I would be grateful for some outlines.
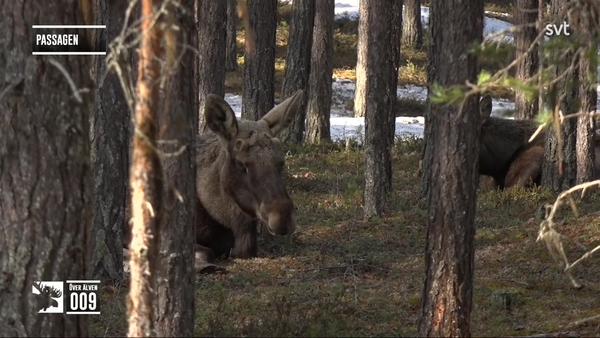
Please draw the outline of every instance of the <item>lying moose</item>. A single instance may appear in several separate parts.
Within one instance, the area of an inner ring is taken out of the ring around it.
[[[545,151],[545,131],[541,131],[531,143],[527,142],[537,129],[539,125],[533,120],[513,120],[501,118],[491,117],[492,105],[492,99],[490,95],[485,95],[480,100],[481,126],[479,163],[479,175],[491,176],[494,180],[495,184],[501,188],[509,188],[515,186],[530,186],[534,184],[540,184]],[[600,173],[600,142],[595,139],[595,171],[597,177]]]
[[[224,99],[216,95],[208,95],[206,99],[205,114],[206,124],[210,130],[198,137],[196,161],[197,169],[198,220],[196,230],[197,256],[208,263],[214,262],[215,257],[230,255],[239,258],[257,257],[257,227],[261,221],[272,235],[287,235],[295,232],[295,224],[293,216],[294,205],[283,183],[282,172],[285,162],[285,154],[282,144],[277,136],[286,129],[300,108],[304,92],[300,90],[270,111],[259,121],[237,120],[232,109]]]

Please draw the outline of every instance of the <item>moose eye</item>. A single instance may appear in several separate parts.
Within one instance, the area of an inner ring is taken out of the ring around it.
[[[246,165],[239,160],[235,160],[235,163],[238,169],[242,170],[245,173],[249,172],[248,171],[248,169]]]

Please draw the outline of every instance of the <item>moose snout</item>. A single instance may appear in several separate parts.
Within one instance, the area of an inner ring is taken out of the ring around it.
[[[261,219],[265,222],[269,231],[272,235],[281,236],[292,234],[295,230],[295,222],[293,216],[293,204],[291,200],[274,203],[262,204],[260,210]]]

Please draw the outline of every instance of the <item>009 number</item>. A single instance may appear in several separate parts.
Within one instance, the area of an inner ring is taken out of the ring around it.
[[[70,306],[72,310],[84,311],[88,310],[92,311],[96,309],[96,303],[97,301],[95,293],[82,293],[72,292],[70,295]]]

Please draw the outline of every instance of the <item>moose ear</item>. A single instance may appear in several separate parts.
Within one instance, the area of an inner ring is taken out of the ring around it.
[[[491,114],[492,110],[492,100],[491,95],[487,94],[481,98],[480,102],[480,106],[481,124],[482,124],[488,120]]]
[[[238,126],[237,119],[230,105],[220,96],[214,94],[210,94],[206,96],[205,107],[205,115],[206,123],[209,129],[219,136],[219,138],[224,145],[229,144],[234,139],[238,132]]]
[[[268,112],[260,121],[266,125],[270,130],[273,136],[277,136],[289,126],[295,115],[299,112],[304,95],[304,90],[298,90],[298,91]]]

